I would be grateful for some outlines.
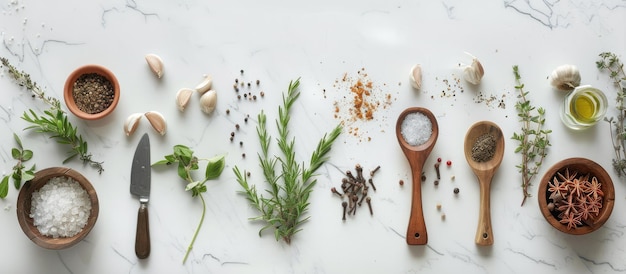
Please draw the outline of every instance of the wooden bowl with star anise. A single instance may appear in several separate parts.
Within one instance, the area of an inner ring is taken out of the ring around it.
[[[604,168],[595,162],[585,158],[568,158],[553,165],[544,175],[539,185],[538,198],[540,210],[545,218],[553,227],[567,234],[578,235],[586,234],[594,231],[601,227],[609,218],[613,210],[615,198],[614,187],[611,178]]]

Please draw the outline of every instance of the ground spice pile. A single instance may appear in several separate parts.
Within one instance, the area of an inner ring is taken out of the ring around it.
[[[496,138],[491,134],[487,133],[478,137],[472,148],[471,155],[473,160],[477,162],[486,162],[492,159],[495,153],[496,147]]]
[[[336,80],[334,86],[340,94],[334,103],[334,117],[339,120],[347,128],[350,135],[357,137],[362,137],[370,141],[371,137],[363,135],[367,133],[359,129],[363,122],[382,120],[386,117],[379,115],[380,110],[388,109],[392,102],[392,97],[390,93],[386,93],[373,83],[365,69],[361,68],[357,73],[356,77],[351,76],[345,72],[342,77]]]
[[[88,73],[90,74],[85,74],[78,77],[73,86],[73,98],[78,108],[85,113],[94,114],[99,113],[107,109],[112,103],[114,99],[114,91],[113,84],[108,79],[101,75],[96,73]]]

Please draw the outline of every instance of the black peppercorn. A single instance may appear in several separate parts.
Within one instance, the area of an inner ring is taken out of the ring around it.
[[[454,188],[454,194],[458,194],[460,191],[458,187],[456,188]]]

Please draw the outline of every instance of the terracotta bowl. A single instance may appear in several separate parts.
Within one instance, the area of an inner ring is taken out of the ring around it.
[[[614,206],[615,196],[614,186],[611,178],[604,168],[595,162],[585,158],[568,158],[553,165],[544,175],[539,185],[538,194],[539,207],[546,220],[555,228],[567,234],[578,235],[586,234],[594,231],[598,229],[607,221],[611,214]],[[548,207],[550,194],[548,190],[549,184],[558,173],[565,174],[567,168],[571,174],[577,172],[576,179],[583,175],[589,174],[589,181],[592,177],[596,177],[598,181],[601,185],[601,189],[603,193],[603,204],[597,216],[587,221],[582,223],[582,225],[575,228],[569,229],[566,224],[560,223],[556,212],[551,211]]]
[[[89,120],[95,120],[100,119],[110,114],[117,106],[120,96],[120,88],[118,80],[112,72],[103,66],[97,65],[87,65],[78,68],[71,73],[66,80],[64,88],[64,99],[67,107],[73,114],[82,119]],[[113,85],[114,93],[114,98],[108,108],[100,112],[91,114],[92,113],[85,112],[78,107],[73,96],[73,88],[74,84],[81,75],[89,74],[92,73],[96,73],[106,78]]]
[[[18,221],[25,235],[36,244],[44,248],[56,250],[68,248],[78,243],[87,236],[94,226],[98,217],[99,209],[99,202],[95,190],[89,181],[79,173],[69,168],[61,167],[53,167],[37,171],[34,178],[23,185],[19,193],[17,201],[17,213]],[[45,185],[48,181],[55,177],[68,177],[77,181],[88,194],[92,208],[86,224],[80,232],[71,237],[61,237],[55,238],[41,234],[38,229],[33,223],[33,219],[29,216],[31,212],[31,201],[32,193]]]

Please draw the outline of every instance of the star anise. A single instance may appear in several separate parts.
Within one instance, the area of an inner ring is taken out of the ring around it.
[[[580,225],[582,225],[582,223],[578,215],[577,217],[573,212],[568,213],[570,214],[565,214],[563,218],[560,221],[560,223],[565,224],[567,224],[567,228],[570,230],[575,228]]]
[[[587,191],[588,195],[593,197],[594,198],[603,197],[604,194],[603,193],[601,189],[601,185],[598,181],[596,177],[593,177],[591,181],[592,182],[588,182],[587,187]]]

